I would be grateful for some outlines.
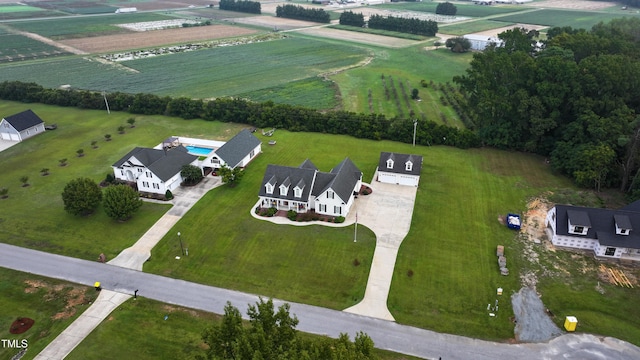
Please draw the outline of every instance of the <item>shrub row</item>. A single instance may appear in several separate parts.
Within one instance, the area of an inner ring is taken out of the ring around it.
[[[261,6],[260,2],[252,1],[246,1],[224,0],[220,0],[219,7],[220,10],[225,10],[241,12],[256,14],[261,14]]]
[[[276,16],[279,17],[287,18],[310,21],[322,23],[330,23],[330,16],[327,12],[322,9],[316,9],[306,8],[301,6],[295,5],[279,5],[276,9]]]
[[[200,99],[162,97],[150,94],[129,94],[117,92],[106,94],[111,110],[150,115],[167,115],[189,119],[199,118],[210,121],[244,123],[260,128],[280,128],[295,132],[299,131],[349,135],[358,138],[378,140],[389,140],[412,143],[413,119],[408,119],[396,117],[391,119],[379,114],[367,114],[342,111],[320,112],[316,110],[287,104],[276,104],[270,101],[259,103],[237,98],[220,98],[206,102]],[[34,83],[10,82],[0,82],[0,99],[27,102],[37,102],[53,105],[93,109],[106,109],[102,93],[78,90],[46,89]],[[462,148],[477,147],[481,145],[477,134],[465,129],[459,129],[438,124],[432,121],[419,121],[416,143],[420,145],[430,145],[445,144]]]
[[[390,16],[384,17],[380,15],[371,15],[368,21],[368,27],[372,29],[377,29],[401,32],[427,36],[435,36],[438,30],[437,22],[430,20],[421,20],[417,18],[403,18]]]

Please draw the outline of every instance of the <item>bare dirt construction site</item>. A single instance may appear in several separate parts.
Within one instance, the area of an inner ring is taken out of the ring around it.
[[[499,34],[508,30],[510,30],[516,28],[523,28],[529,30],[539,30],[547,28],[547,26],[536,25],[530,24],[516,24],[514,25],[508,26],[489,30],[475,33],[473,34],[495,37]]]
[[[224,25],[210,25],[197,27],[148,31],[128,34],[111,35],[59,41],[63,44],[89,53],[100,53],[133,49],[139,49],[165,45],[182,43],[196,41],[203,41],[238,36],[242,36],[256,33],[259,31],[243,28]]]

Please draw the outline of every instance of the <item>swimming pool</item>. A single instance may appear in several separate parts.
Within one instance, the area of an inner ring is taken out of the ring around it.
[[[189,153],[200,156],[206,156],[210,154],[213,150],[214,149],[188,145],[190,146],[185,146]]]

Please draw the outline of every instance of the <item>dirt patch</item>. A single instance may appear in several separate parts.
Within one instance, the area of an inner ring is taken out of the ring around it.
[[[177,307],[169,305],[165,305],[161,308],[167,313],[173,313],[178,311],[187,313],[188,314],[193,317],[198,317],[198,312],[194,310],[180,307]]]
[[[600,1],[571,0],[570,0],[544,0],[528,5],[538,8],[557,8],[579,10],[596,10],[608,8],[616,5],[615,3]]]
[[[224,25],[213,25],[199,27],[159,30],[136,33],[112,35],[66,40],[60,42],[64,44],[89,53],[100,53],[133,49],[140,49],[163,45],[183,43],[187,42],[211,40],[215,39],[247,35],[257,33],[255,30]]]
[[[86,288],[61,284],[53,285],[41,280],[26,280],[24,281],[27,286],[24,291],[27,293],[34,293],[42,289],[48,290],[43,297],[43,301],[50,301],[61,298],[65,299],[65,305],[62,311],[55,314],[51,317],[54,320],[65,319],[71,317],[76,314],[77,306],[87,304],[91,301],[86,296]]]
[[[281,31],[285,31],[295,29],[308,27],[321,26],[319,23],[305,21],[299,20],[266,16],[254,16],[252,17],[246,17],[230,19],[226,20],[232,22],[255,26],[257,26],[275,29]]]

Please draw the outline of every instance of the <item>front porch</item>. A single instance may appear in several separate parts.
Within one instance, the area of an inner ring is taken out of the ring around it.
[[[263,199],[260,203],[259,207],[264,208],[274,208],[279,211],[287,211],[291,210],[295,211],[299,213],[304,213],[312,209],[304,202],[291,201],[283,200],[267,199]]]

